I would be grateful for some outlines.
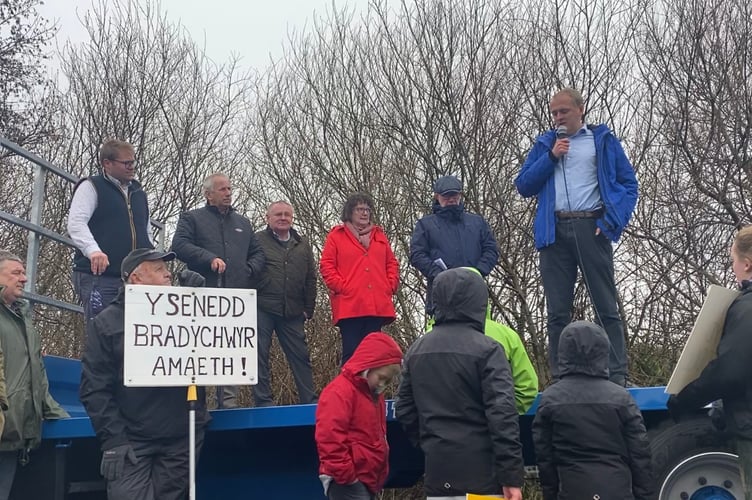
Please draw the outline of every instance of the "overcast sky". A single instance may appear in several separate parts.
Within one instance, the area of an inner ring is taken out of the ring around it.
[[[199,46],[205,42],[208,56],[219,63],[226,61],[233,52],[242,57],[242,65],[262,71],[267,66],[270,55],[274,58],[280,57],[289,31],[293,29],[300,31],[312,21],[314,10],[319,17],[332,9],[332,0],[161,0],[161,9],[166,12],[169,20],[178,21],[186,28]],[[88,40],[79,20],[92,5],[92,0],[45,0],[45,4],[39,7],[39,13],[59,26],[57,42],[61,48],[67,39],[77,44]],[[350,7],[363,12],[367,10],[368,0],[336,0],[336,8]]]

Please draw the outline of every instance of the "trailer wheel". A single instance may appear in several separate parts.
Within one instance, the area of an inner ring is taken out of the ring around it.
[[[653,459],[653,469],[656,476],[656,488],[659,493],[659,500],[730,500],[744,498],[737,456],[732,452],[727,437],[713,428],[708,418],[697,417],[675,424],[667,422],[651,433],[651,448]]]

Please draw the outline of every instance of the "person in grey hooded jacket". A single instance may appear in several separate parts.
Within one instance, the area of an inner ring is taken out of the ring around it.
[[[484,334],[488,293],[487,286],[481,276],[469,269],[455,268],[440,273],[434,281],[435,323],[431,333],[419,338],[408,351],[404,359],[402,377],[396,403],[396,416],[412,442],[419,445],[425,455],[425,491],[429,500],[463,498],[468,493],[503,496],[509,500],[520,500],[524,475],[518,416],[515,405],[514,388],[510,368],[501,344]]]
[[[643,500],[653,498],[650,446],[641,413],[628,391],[608,379],[609,341],[604,328],[588,321],[577,321],[565,326],[560,337],[558,358],[560,380],[545,390],[541,396],[533,424],[533,436],[544,500],[577,500],[598,498],[606,500]]]

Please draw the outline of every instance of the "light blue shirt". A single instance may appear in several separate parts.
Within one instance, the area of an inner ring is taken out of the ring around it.
[[[555,211],[592,211],[602,207],[602,202],[598,186],[596,154],[593,133],[584,125],[574,135],[570,136],[570,145],[568,154],[562,157],[554,169],[555,191],[556,196],[555,205]]]

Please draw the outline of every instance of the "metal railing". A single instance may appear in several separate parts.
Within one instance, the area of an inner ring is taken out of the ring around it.
[[[73,185],[80,181],[78,177],[59,168],[35,154],[0,136],[0,147],[30,162],[34,171],[31,205],[29,215],[29,221],[0,209],[0,219],[27,230],[28,234],[28,245],[25,265],[27,278],[24,296],[29,301],[77,312],[84,312],[81,306],[43,295],[38,294],[36,288],[36,280],[38,272],[39,254],[41,237],[45,237],[63,244],[72,249],[76,248],[73,242],[67,235],[62,235],[42,225],[42,215],[44,206],[46,177],[49,173],[55,175]],[[152,219],[151,223],[157,230],[158,248],[163,249],[165,234],[163,223]]]

